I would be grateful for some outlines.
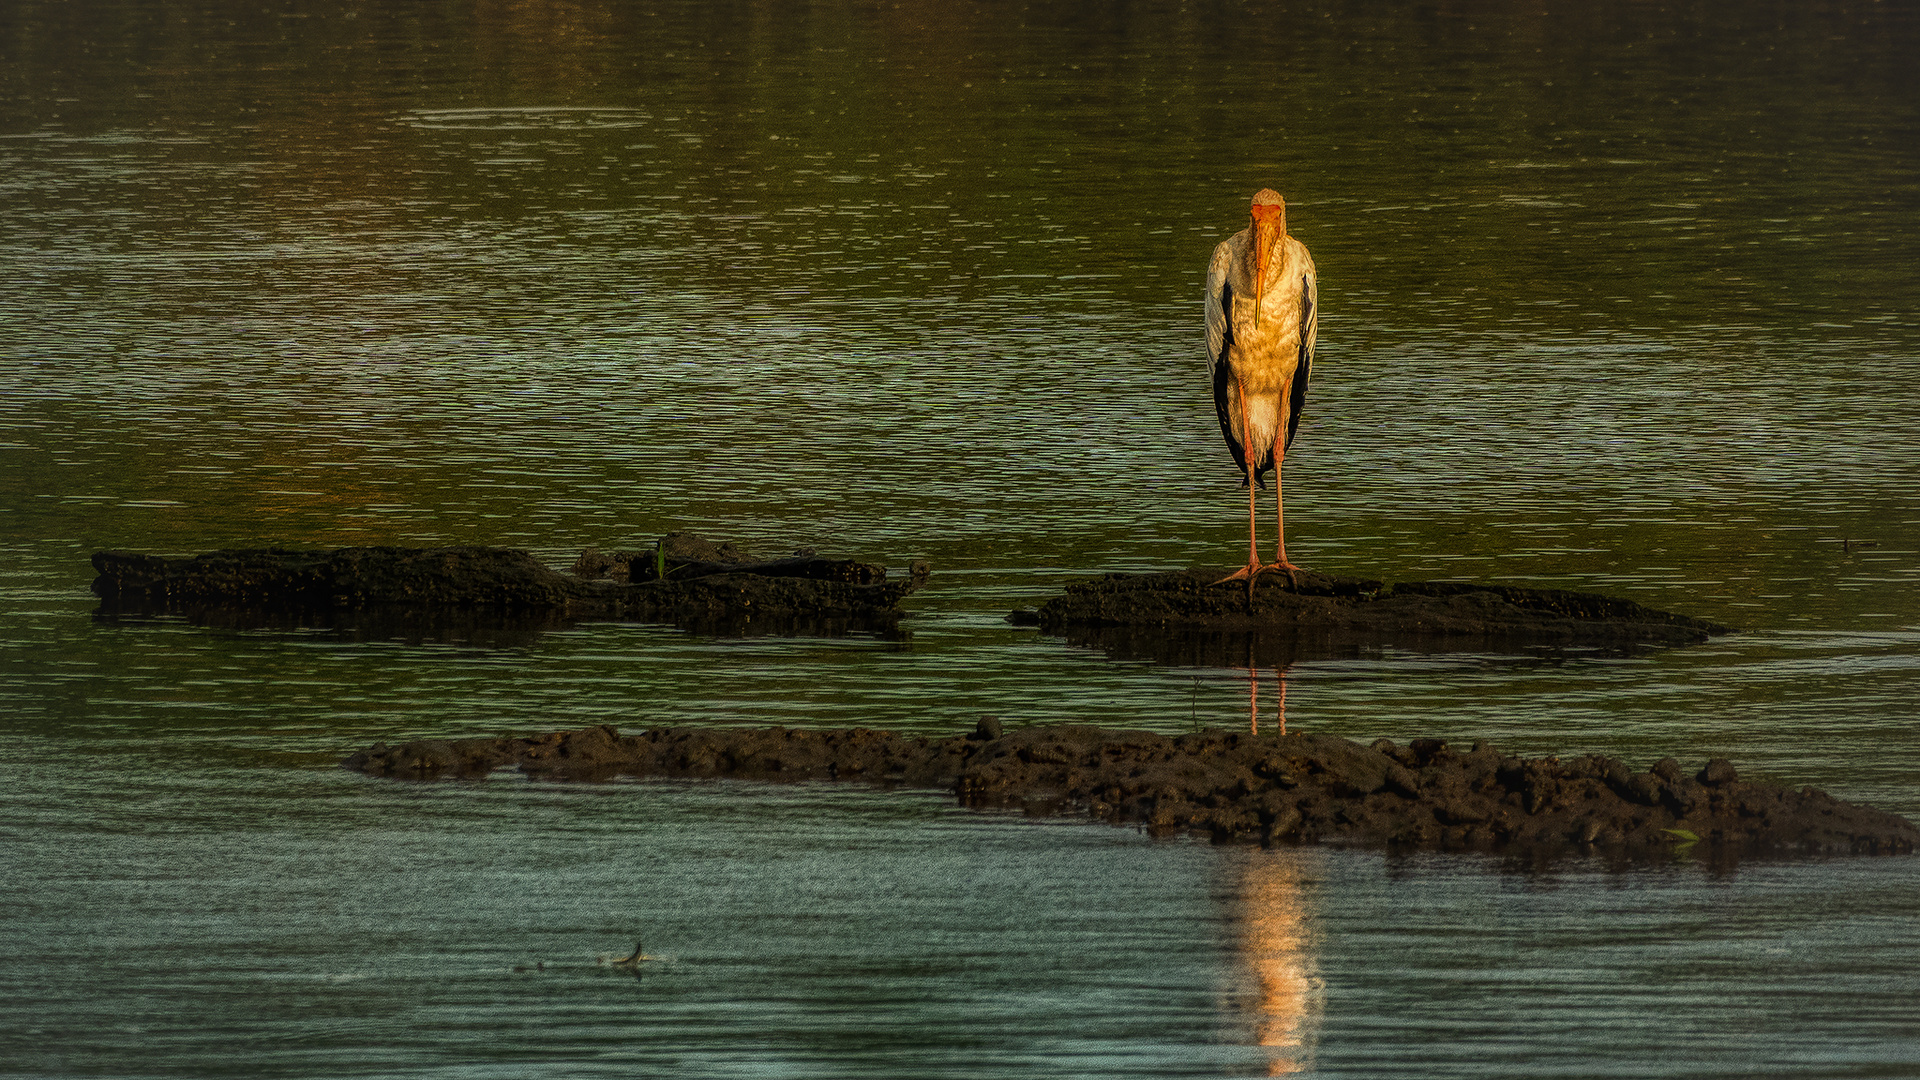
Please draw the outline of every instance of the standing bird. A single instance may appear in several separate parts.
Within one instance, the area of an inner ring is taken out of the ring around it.
[[[1250,593],[1258,573],[1282,569],[1297,586],[1296,567],[1286,558],[1280,465],[1297,429],[1308,383],[1317,329],[1317,289],[1314,263],[1305,246],[1286,232],[1285,201],[1272,189],[1263,189],[1252,198],[1250,226],[1216,246],[1209,267],[1206,300],[1208,355],[1219,422],[1228,447],[1244,473],[1249,494],[1249,558],[1246,566],[1218,583],[1246,579]],[[1255,482],[1264,487],[1262,472],[1274,472],[1277,534],[1275,563],[1263,564],[1258,560]]]

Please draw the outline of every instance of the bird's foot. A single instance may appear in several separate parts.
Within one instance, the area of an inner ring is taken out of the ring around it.
[[[1275,567],[1251,561],[1247,566],[1240,568],[1233,573],[1212,583],[1216,585],[1225,584],[1236,581],[1247,581],[1250,590],[1257,575]]]
[[[1269,572],[1282,572],[1287,575],[1291,584],[1297,589],[1299,584],[1297,575],[1305,571],[1283,557],[1280,561],[1264,564],[1252,562],[1229,575],[1212,583],[1216,585],[1237,581],[1247,581],[1250,587],[1259,574]]]

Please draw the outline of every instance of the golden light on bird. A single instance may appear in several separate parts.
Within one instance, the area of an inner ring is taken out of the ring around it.
[[[1245,566],[1221,581],[1246,580],[1250,605],[1257,575],[1269,570],[1282,570],[1297,584],[1296,570],[1285,551],[1281,480],[1281,462],[1298,428],[1312,363],[1317,330],[1317,278],[1314,263],[1305,246],[1287,232],[1285,200],[1273,189],[1262,189],[1252,197],[1248,227],[1217,245],[1209,265],[1205,303],[1208,354],[1217,413],[1223,437],[1245,478],[1249,493],[1249,556]],[[1258,557],[1255,486],[1264,486],[1263,472],[1274,474],[1277,536],[1275,562],[1263,564]]]

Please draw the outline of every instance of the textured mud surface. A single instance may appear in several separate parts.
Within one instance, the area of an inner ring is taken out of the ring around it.
[[[646,552],[584,553],[567,573],[552,570],[523,550],[486,547],[405,548],[371,547],[310,551],[271,549],[227,550],[182,559],[111,551],[94,554],[94,592],[103,600],[103,614],[172,613],[215,624],[262,625],[343,615],[421,620],[492,617],[502,624],[540,629],[593,619],[618,619],[724,629],[782,628],[839,622],[886,623],[899,618],[898,603],[927,580],[924,564],[890,580],[885,567],[801,552],[783,559],[759,561],[733,545],[716,545],[688,534],[672,534]]]
[[[1383,740],[1369,747],[1328,735],[1256,735],[1215,731],[1176,736],[1075,726],[1036,726],[1008,732],[985,720],[973,735],[936,739],[869,730],[659,728],[628,736],[604,726],[532,737],[381,744],[349,756],[342,766],[378,776],[412,779],[479,776],[506,765],[544,777],[594,780],[621,776],[855,781],[950,790],[964,805],[1017,807],[1038,814],[1082,814],[1117,824],[1138,824],[1156,832],[1199,831],[1222,841],[1335,844],[1410,849],[1610,853],[1630,857],[1663,854],[1689,844],[1724,857],[1772,853],[1913,853],[1920,829],[1898,816],[1837,800],[1821,792],[1747,782],[1722,758],[1690,770],[1669,758],[1638,772],[1616,758],[1524,759],[1506,756],[1482,742],[1465,751],[1428,739],[1401,748]]]
[[[1726,626],[1602,595],[1498,585],[1448,582],[1385,583],[1300,572],[1296,586],[1285,574],[1263,574],[1250,594],[1243,582],[1217,584],[1221,571],[1195,569],[1148,575],[1116,574],[1072,585],[1037,609],[1014,612],[1011,621],[1066,635],[1122,640],[1116,629],[1133,635],[1173,632],[1263,632],[1377,641],[1476,640],[1515,643],[1620,647],[1693,643],[1731,630]]]

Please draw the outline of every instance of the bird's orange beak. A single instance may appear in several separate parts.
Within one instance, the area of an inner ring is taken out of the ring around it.
[[[1256,205],[1251,208],[1252,226],[1255,235],[1256,269],[1254,308],[1254,324],[1258,326],[1261,300],[1267,286],[1267,277],[1273,256],[1285,236],[1285,211],[1283,205]]]

